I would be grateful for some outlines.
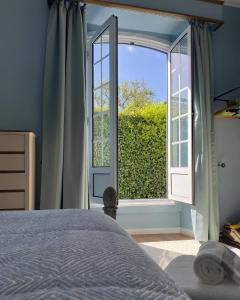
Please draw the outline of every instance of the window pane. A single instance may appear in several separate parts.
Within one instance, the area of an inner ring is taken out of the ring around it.
[[[93,69],[94,75],[94,89],[95,89],[101,85],[101,62],[98,62],[98,63],[94,65],[94,71]]]
[[[172,117],[176,117],[179,116],[179,94],[175,95],[177,96],[171,97],[171,113]]]
[[[94,97],[94,112],[96,112],[100,110],[102,100],[101,97],[101,88],[97,88],[96,91],[95,89],[93,93]]]
[[[184,66],[189,64],[189,56],[190,56],[189,52],[188,41],[189,41],[187,35],[185,35],[181,40],[179,44],[180,48],[181,58],[181,65],[185,65]]]
[[[173,120],[172,123],[172,142],[176,142],[179,141],[179,119],[175,119],[177,120]]]
[[[188,142],[180,144],[180,148],[181,146],[180,151],[181,155],[180,164],[181,167],[188,167]]]
[[[180,139],[181,141],[189,139],[188,138],[188,116],[185,117],[181,118],[180,119]]]
[[[94,63],[100,60],[101,58],[101,36],[93,45],[93,57]]]
[[[103,166],[109,166],[110,164],[110,141],[108,140],[109,141],[105,141],[103,144]]]
[[[94,142],[95,141],[96,141],[100,139],[101,135],[101,119],[100,115],[99,115],[96,113],[95,112],[94,119],[93,135]]]
[[[107,56],[102,62],[102,84],[107,83],[105,82],[109,82],[110,74],[109,75],[110,71],[110,65],[109,56]]]
[[[101,135],[101,98],[101,90],[100,88],[94,91],[94,104],[93,125],[93,137],[94,141],[98,140],[99,142]]]
[[[110,165],[110,122],[109,113],[104,112],[95,113],[93,120],[93,166],[96,167],[106,167]]]
[[[103,138],[105,139],[109,139],[110,133],[110,112],[108,111],[106,112],[104,112],[103,117]]]
[[[180,114],[183,115],[187,113],[188,113],[188,89],[185,89],[185,90],[181,92],[180,97]]]
[[[179,144],[174,144],[170,147],[172,148],[171,150],[172,154],[171,152],[172,156],[171,154],[172,157],[171,164],[172,167],[179,167]]]
[[[175,71],[172,71],[171,76],[171,95],[179,91],[179,73],[176,69]]]
[[[189,86],[189,65],[186,65],[181,67],[180,78],[180,87],[181,89],[188,88]]]
[[[101,143],[97,142],[98,143],[93,143],[93,165],[96,166],[101,166],[102,164],[102,153],[101,148],[102,150]]]
[[[93,130],[94,130],[93,143],[93,166],[96,167],[106,167],[110,166],[110,148],[109,127],[109,115],[105,114],[105,118],[101,118],[95,117],[94,120],[95,126]]]
[[[103,129],[103,138],[105,139],[109,139],[110,137],[110,103],[109,88],[109,84],[107,84],[102,87],[102,108],[103,116],[102,120],[103,124],[102,123]],[[108,143],[109,145],[109,142]]]
[[[94,91],[93,114],[93,167],[105,167],[110,166],[110,111],[109,88],[109,84],[104,85],[106,86],[102,86],[98,89]]]
[[[104,56],[109,55],[109,30],[106,30],[103,35],[102,40],[102,57],[106,57]]]
[[[110,96],[109,83],[107,83],[101,87],[102,93],[102,110],[105,111],[109,111],[110,107],[109,108],[110,104]]]
[[[171,70],[175,70],[179,68],[181,63],[180,46],[180,44],[177,44],[174,48],[171,53],[171,58],[170,56],[171,62]]]

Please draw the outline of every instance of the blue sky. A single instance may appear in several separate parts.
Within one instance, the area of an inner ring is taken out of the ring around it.
[[[166,55],[158,51],[146,48],[136,46],[119,44],[119,57],[118,76],[119,84],[124,81],[129,80],[135,80],[144,81],[147,87],[154,91],[154,100],[156,101],[167,100],[167,94],[167,59]]]

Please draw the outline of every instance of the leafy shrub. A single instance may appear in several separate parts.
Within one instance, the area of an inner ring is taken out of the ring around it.
[[[159,103],[146,103],[143,107],[139,107],[128,105],[123,111],[119,113],[118,125],[119,151],[119,199],[126,199],[149,198],[162,198],[166,197],[166,102]]]

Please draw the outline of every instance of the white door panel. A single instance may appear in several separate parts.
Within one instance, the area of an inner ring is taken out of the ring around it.
[[[89,160],[89,179],[90,207],[93,202],[102,204],[102,198],[105,188],[112,186],[117,192],[117,109],[118,105],[117,101],[118,93],[117,68],[117,18],[113,16],[108,19],[93,37],[89,43],[88,54],[89,52],[88,65],[89,74],[88,93],[89,110],[88,113],[90,162]]]
[[[173,44],[170,49],[168,57],[168,71],[169,75],[168,80],[169,81],[168,88],[168,195],[169,199],[192,204],[193,200],[192,193],[193,195],[192,160],[192,89],[191,48],[191,26],[185,31],[179,37]]]
[[[215,138],[216,142],[216,149],[218,162],[220,165],[218,168],[219,184],[219,193],[220,211],[221,227],[228,222],[239,222],[240,218],[240,182],[239,178],[240,162],[240,134],[239,136],[240,128],[240,119],[222,119],[215,117],[215,130],[216,134]],[[223,162],[226,167],[220,167]]]

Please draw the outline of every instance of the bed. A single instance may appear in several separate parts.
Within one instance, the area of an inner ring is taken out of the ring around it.
[[[114,299],[155,299],[180,300],[190,299],[174,283],[131,238],[114,220],[100,212],[79,210],[51,210],[47,211],[17,212],[0,212],[0,300],[9,299],[13,300],[18,299],[85,299],[89,300]]]

